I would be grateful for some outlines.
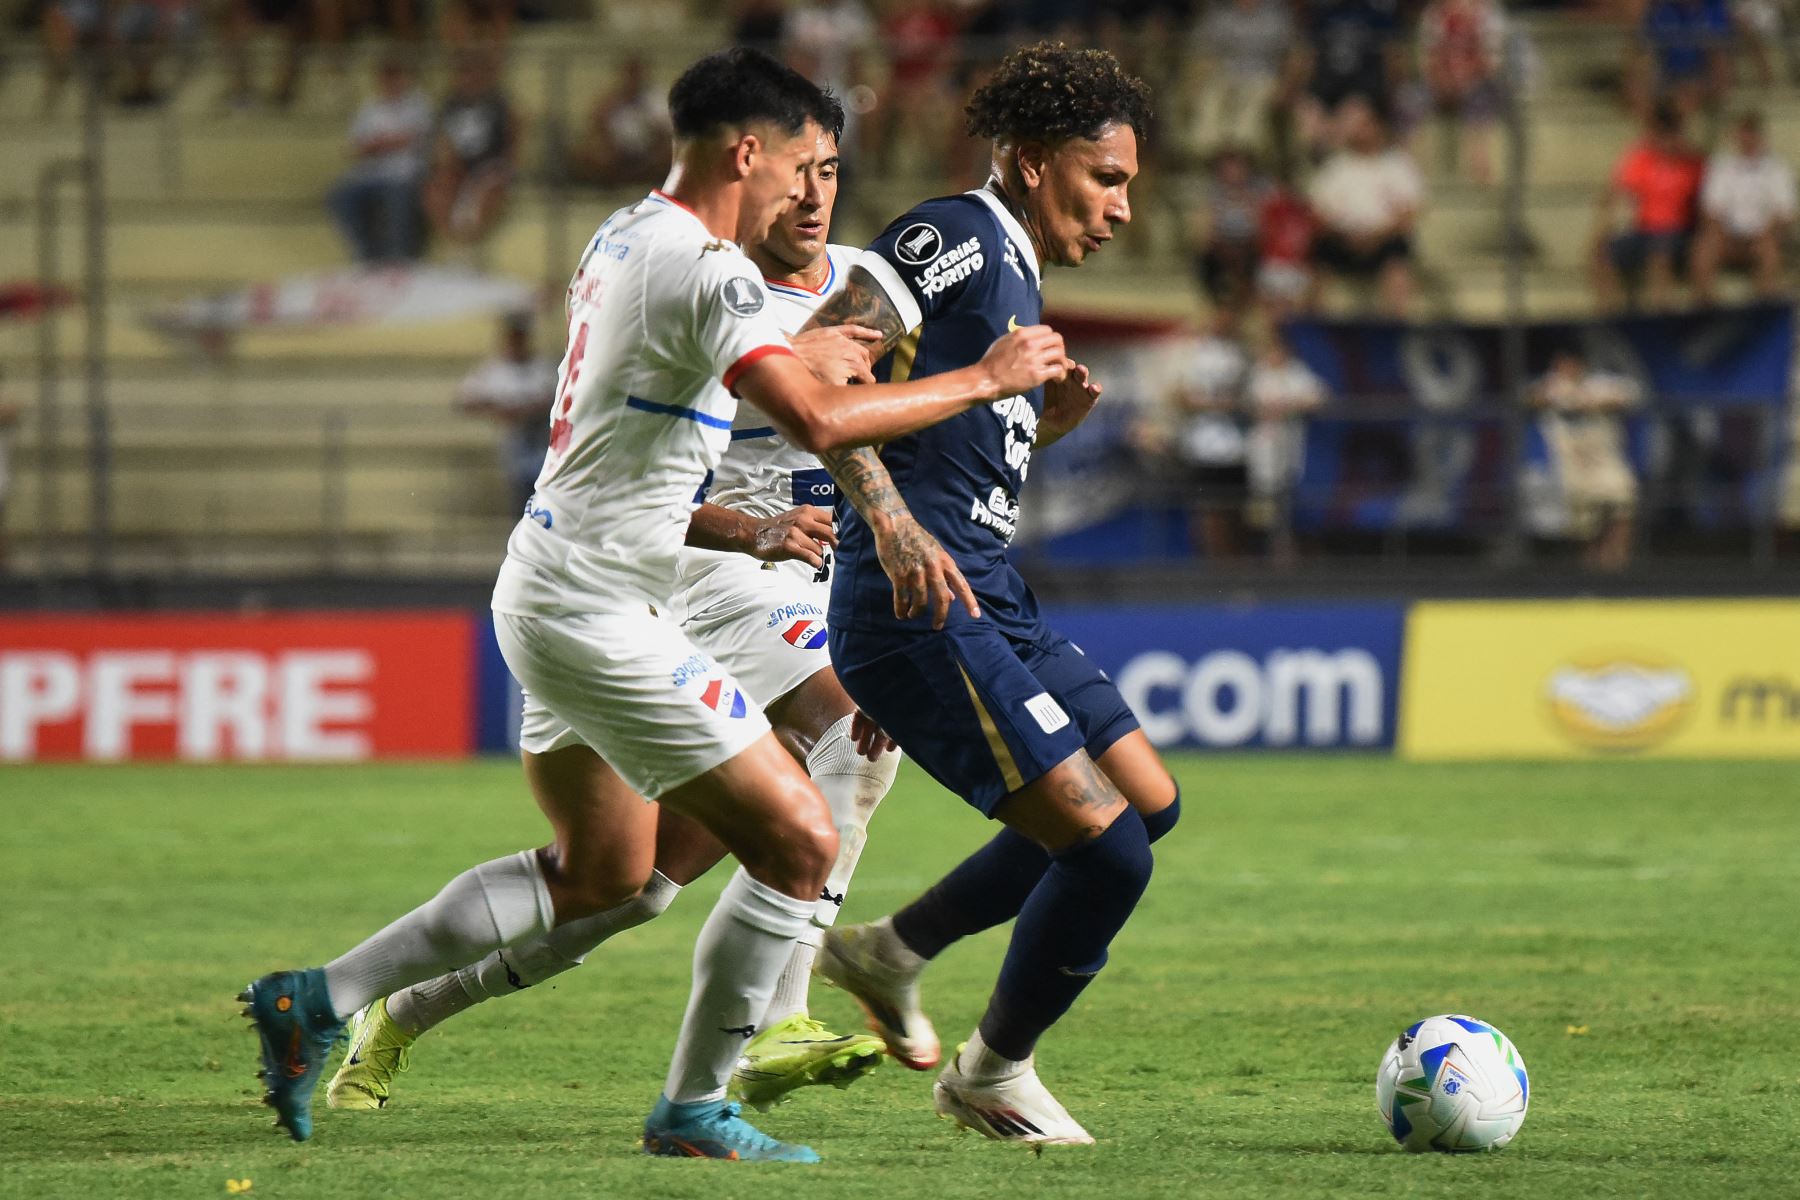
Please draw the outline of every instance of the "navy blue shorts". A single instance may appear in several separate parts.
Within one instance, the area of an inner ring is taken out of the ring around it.
[[[1081,749],[1095,759],[1139,725],[1110,679],[1069,641],[1042,625],[1030,639],[1010,636],[987,621],[966,621],[937,632],[864,633],[832,627],[830,645],[835,672],[851,698],[941,784],[990,817],[1003,798],[1029,784]]]

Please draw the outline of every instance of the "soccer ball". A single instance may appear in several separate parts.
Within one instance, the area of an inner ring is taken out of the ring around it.
[[[1530,1097],[1526,1065],[1509,1039],[1493,1026],[1463,1015],[1441,1015],[1415,1023],[1400,1034],[1383,1056],[1376,1083],[1377,1106],[1392,1135],[1406,1151],[1466,1152],[1501,1149],[1511,1141],[1524,1121]]]

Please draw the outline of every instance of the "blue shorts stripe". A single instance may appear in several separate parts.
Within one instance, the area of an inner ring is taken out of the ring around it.
[[[729,419],[717,417],[697,410],[657,403],[629,395],[626,400],[626,407],[655,414],[673,416],[694,421],[708,427],[718,429],[731,429],[731,423]]]

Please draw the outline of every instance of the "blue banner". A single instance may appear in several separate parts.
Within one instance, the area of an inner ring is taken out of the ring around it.
[[[1388,749],[1394,744],[1405,605],[1388,603],[1178,607],[1051,607],[1049,621],[1110,675],[1157,746],[1220,749]]]
[[[1295,354],[1324,381],[1331,399],[1325,415],[1307,422],[1302,470],[1294,488],[1291,524],[1303,530],[1490,532],[1502,520],[1510,493],[1521,484],[1506,459],[1506,331],[1499,325],[1412,326],[1385,322],[1296,321],[1284,329]],[[1554,354],[1574,350],[1594,369],[1623,377],[1643,399],[1642,411],[1627,421],[1628,458],[1639,480],[1661,479],[1660,493],[1681,498],[1685,520],[1698,528],[1744,527],[1767,505],[1778,463],[1759,445],[1788,403],[1795,311],[1780,304],[1660,316],[1531,324],[1523,330],[1525,384],[1542,378]],[[1528,429],[1522,464],[1528,478],[1546,462],[1536,427]],[[1658,446],[1695,443],[1692,454],[1658,453]]]

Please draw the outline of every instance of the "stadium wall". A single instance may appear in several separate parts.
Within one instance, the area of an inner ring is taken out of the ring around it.
[[[1158,746],[1199,750],[1392,752],[1413,760],[1613,757],[1800,758],[1800,600],[1460,601],[1053,606],[1050,619],[1113,677]],[[0,761],[338,761],[460,757],[515,749],[520,696],[497,651],[488,614],[451,608],[409,611],[0,617]]]

